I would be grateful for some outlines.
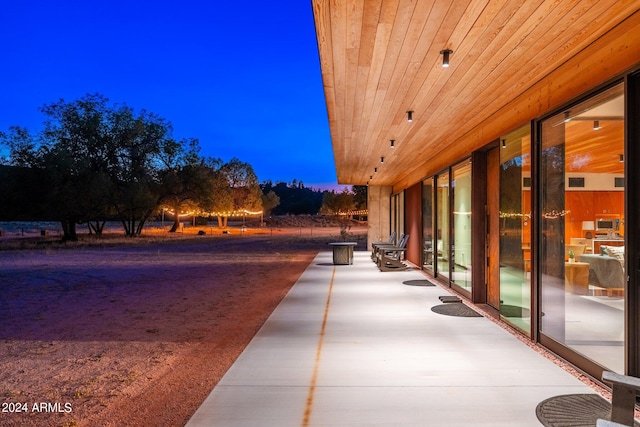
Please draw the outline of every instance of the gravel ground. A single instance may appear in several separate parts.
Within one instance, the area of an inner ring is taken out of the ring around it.
[[[155,240],[144,243],[61,248],[54,245],[41,249],[0,251],[0,401],[0,426],[183,426],[238,356],[318,252],[327,249],[326,243],[337,238],[340,229],[334,229],[304,237],[297,228],[287,234],[210,236],[186,239]],[[365,228],[351,231],[360,236],[361,250],[365,247]]]

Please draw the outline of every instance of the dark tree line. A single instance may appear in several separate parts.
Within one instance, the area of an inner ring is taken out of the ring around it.
[[[173,210],[178,225],[178,213],[186,211],[217,213],[220,223],[224,224],[229,213],[239,209],[258,210],[262,208],[262,194],[251,166],[236,159],[224,164],[218,159],[202,158],[199,154],[199,142],[195,139],[173,139],[171,124],[163,118],[144,110],[137,112],[125,105],[111,105],[105,97],[96,93],[71,102],[62,100],[40,108],[46,118],[43,131],[37,135],[31,135],[27,129],[15,126],[0,135],[0,144],[5,146],[8,154],[0,171],[0,205],[6,207],[0,215],[3,220],[52,220],[61,222],[65,240],[77,240],[76,224],[88,223],[91,231],[100,234],[107,220],[121,221],[127,237],[139,235],[145,223],[163,207]]]
[[[276,215],[292,214],[293,215],[308,214],[313,215],[318,213],[322,205],[324,193],[323,191],[306,188],[302,182],[295,181],[289,184],[283,182],[279,182],[273,185],[269,180],[260,185],[263,193],[267,194],[272,191],[279,199],[279,204],[271,210],[271,214]]]
[[[366,209],[367,197],[367,190],[366,186],[353,186],[351,190],[346,189],[341,192],[314,189],[305,187],[303,183],[294,180],[292,183],[279,182],[274,185],[268,181],[260,185],[264,194],[272,192],[279,198],[279,204],[270,211],[275,215],[283,215],[287,214],[298,215],[302,214],[315,215],[319,213],[330,214],[336,214],[343,212],[360,209]]]

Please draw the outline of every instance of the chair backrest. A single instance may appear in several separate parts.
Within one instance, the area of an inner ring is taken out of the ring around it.
[[[404,234],[399,241],[397,247],[401,248],[405,248],[406,245],[408,240],[409,236],[408,234]]]
[[[397,235],[396,231],[392,231],[389,238],[388,243],[393,244],[395,241]]]

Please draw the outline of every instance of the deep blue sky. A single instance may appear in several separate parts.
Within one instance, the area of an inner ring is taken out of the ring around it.
[[[4,2],[0,13],[0,130],[6,131],[11,124],[25,127],[34,132],[40,130],[44,117],[38,107],[63,99],[72,101],[88,93],[101,93],[113,103],[125,103],[138,111],[143,108],[168,120],[173,124],[175,138],[199,138],[203,155],[230,160],[233,156],[252,165],[260,181],[303,181],[307,187],[320,188],[336,181],[310,0],[289,0],[279,1],[251,0],[240,2],[205,0],[136,0],[70,1],[14,0]]]

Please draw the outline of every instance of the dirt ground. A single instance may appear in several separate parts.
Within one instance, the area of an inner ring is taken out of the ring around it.
[[[0,251],[0,426],[181,426],[185,424],[319,251],[327,249],[326,242],[338,239],[339,228],[303,236],[300,230],[272,235],[222,235],[151,241],[137,244],[92,245],[66,249],[48,245],[38,249]],[[365,248],[365,229],[352,231],[359,236],[361,249]]]

